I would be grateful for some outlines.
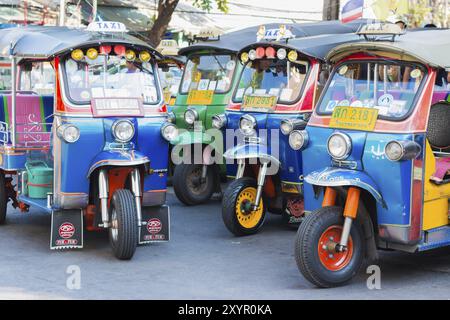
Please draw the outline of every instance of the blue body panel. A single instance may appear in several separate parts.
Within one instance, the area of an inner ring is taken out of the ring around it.
[[[361,184],[367,184],[365,189],[369,190],[377,200],[377,208],[378,224],[408,226],[411,222],[411,199],[413,172],[412,160],[398,161],[390,161],[384,154],[385,145],[391,140],[413,140],[423,147],[424,135],[381,133],[341,130],[308,126],[307,130],[310,138],[309,144],[303,152],[304,170],[307,182],[313,182],[318,172],[330,167],[338,167],[337,163],[333,162],[327,151],[326,141],[332,133],[338,131],[348,135],[352,141],[352,148],[351,155],[339,166],[345,169],[331,177],[334,181],[341,179],[353,180],[356,186],[364,187]],[[304,187],[305,197],[305,210],[311,211],[321,207],[322,196],[316,197],[310,183],[306,183]],[[377,199],[376,193],[380,194],[381,199]],[[417,158],[423,158],[423,151]]]
[[[255,117],[257,123],[256,128],[258,135],[259,143],[263,146],[259,148],[260,152],[266,153],[278,159],[281,165],[278,173],[282,181],[285,182],[298,184],[300,175],[302,177],[302,152],[293,150],[289,145],[288,136],[283,135],[280,130],[281,121],[288,119],[296,119],[303,118],[302,114],[259,113],[255,112],[246,113],[235,111],[226,111],[227,121],[227,130],[239,130],[239,119],[245,114],[249,114]],[[227,175],[231,175],[236,172],[236,165],[232,164],[227,164]],[[225,139],[224,144],[227,151],[236,146],[236,138],[233,145],[229,145]]]

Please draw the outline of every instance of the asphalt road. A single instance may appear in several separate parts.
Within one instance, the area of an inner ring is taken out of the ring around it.
[[[234,238],[222,224],[220,200],[196,207],[186,207],[179,203],[170,190],[168,201],[171,207],[172,239],[170,243],[162,243],[138,248],[132,261],[118,261],[111,254],[106,233],[85,233],[85,249],[76,251],[50,251],[48,247],[50,232],[50,216],[32,210],[30,214],[22,214],[17,211],[9,210],[7,225],[0,227],[0,299],[213,299],[446,299],[450,299],[450,248],[419,254],[409,254],[397,252],[381,252],[379,265],[381,269],[381,290],[369,290],[366,285],[367,275],[363,270],[355,280],[345,287],[330,289],[317,289],[305,280],[298,271],[293,256],[293,244],[295,230],[282,224],[281,217],[269,214],[263,227],[259,234],[242,238]],[[68,266],[78,266],[81,271],[81,289],[68,289],[66,285]]]

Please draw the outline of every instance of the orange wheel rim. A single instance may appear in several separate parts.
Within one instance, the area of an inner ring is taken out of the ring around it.
[[[342,252],[337,252],[331,249],[335,244],[339,244],[341,238],[342,230],[342,226],[334,225],[326,229],[322,234],[319,240],[318,247],[318,253],[319,259],[322,265],[327,269],[331,271],[338,271],[342,269],[348,265],[352,258],[353,254],[353,243],[350,235],[347,244],[347,250]]]

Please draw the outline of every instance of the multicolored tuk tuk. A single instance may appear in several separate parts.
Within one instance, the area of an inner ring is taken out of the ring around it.
[[[180,49],[179,54],[187,56],[187,61],[176,102],[172,109],[173,113],[169,113],[169,120],[173,124],[166,127],[167,132],[171,132],[170,139],[173,146],[172,159],[176,166],[174,170],[173,183],[175,193],[179,200],[187,205],[194,205],[202,203],[210,199],[214,192],[221,192],[220,182],[225,178],[226,169],[224,163],[207,163],[212,150],[218,150],[216,138],[207,132],[212,126],[212,116],[223,113],[233,94],[243,67],[237,58],[236,53],[244,46],[253,42],[258,38],[284,42],[288,38],[303,37],[315,34],[310,32],[314,30],[338,28],[336,33],[354,31],[352,24],[344,25],[337,22],[326,21],[318,23],[294,24],[279,25],[273,24],[252,27],[220,35],[215,34],[201,35],[199,42],[186,48]]]
[[[311,27],[309,34],[317,33],[319,35],[291,40],[286,44],[267,42],[256,42],[243,48],[239,53],[241,62],[244,66],[232,99],[224,115],[217,116],[212,120],[215,127],[224,129],[226,150],[224,156],[227,160],[227,175],[236,179],[227,186],[222,201],[222,215],[225,226],[236,236],[256,233],[264,222],[266,210],[281,215],[290,225],[299,223],[303,215],[303,198],[302,183],[297,180],[302,175],[301,152],[289,148],[289,133],[291,142],[296,144],[304,138],[296,133],[305,127],[312,110],[328,76],[328,67],[324,62],[325,56],[331,48],[341,43],[358,40],[358,36],[353,33],[326,35],[334,32],[351,31],[347,26],[337,22],[328,29]]]
[[[355,276],[364,262],[377,259],[377,248],[410,252],[419,252],[450,245],[449,205],[450,193],[450,133],[448,124],[450,119],[450,75],[450,30],[430,29],[403,33],[396,25],[376,24],[365,26],[359,33],[365,40],[336,47],[328,55],[329,62],[336,64],[306,129],[298,132],[305,138],[301,144],[305,185],[305,209],[310,212],[302,222],[297,233],[295,255],[299,269],[306,279],[319,287],[331,287],[344,284]]]
[[[107,229],[113,253],[119,259],[132,259],[137,244],[169,240],[169,212],[165,204],[167,163],[167,142],[160,137],[160,129],[167,116],[160,110],[163,104],[156,62],[162,56],[149,45],[127,34],[122,23],[103,21],[93,23],[85,30],[56,27],[19,27],[0,31],[0,53],[11,60],[11,90],[1,92],[0,105],[0,224],[5,223],[8,203],[26,213],[32,206],[51,214],[51,249],[83,248],[84,223],[88,231]]]

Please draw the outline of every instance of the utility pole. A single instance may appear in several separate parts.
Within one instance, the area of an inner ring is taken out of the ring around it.
[[[66,1],[64,0],[60,0],[60,5],[59,22],[59,26],[64,26],[65,24],[65,7]]]
[[[339,19],[340,4],[340,0],[324,0],[323,3],[323,20],[335,20]]]

